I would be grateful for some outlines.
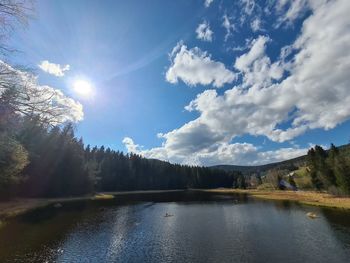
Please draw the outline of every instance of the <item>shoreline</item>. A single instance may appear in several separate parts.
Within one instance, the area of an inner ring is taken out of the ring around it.
[[[89,195],[76,197],[70,197],[48,198],[16,198],[11,200],[5,201],[0,201],[0,227],[1,225],[1,221],[24,214],[30,211],[38,208],[42,208],[47,206],[59,203],[64,203],[78,201],[99,200],[108,199],[112,199],[118,196],[122,195],[145,194],[165,193],[176,192],[180,192],[185,190],[183,189],[176,190],[146,190],[130,191],[108,192],[99,192],[93,195]]]
[[[326,193],[311,191],[306,191],[272,190],[268,191],[264,190],[248,189],[210,189],[206,190],[200,190],[213,193],[240,194],[246,194],[255,198],[267,200],[282,201],[290,201],[297,202],[302,204],[323,207],[341,209],[350,210],[350,197],[342,197],[336,196]]]
[[[246,194],[253,197],[266,200],[285,201],[292,201],[307,205],[326,207],[333,208],[350,210],[350,197],[339,197],[324,193],[309,191],[281,191],[277,190],[273,191],[250,189],[245,190],[241,189],[231,189],[224,188],[220,189],[188,189],[187,191],[193,191],[213,193],[224,194]],[[0,202],[0,227],[1,225],[1,221],[24,214],[32,210],[59,203],[64,203],[78,201],[112,199],[120,195],[147,194],[179,192],[186,191],[185,189],[179,189],[177,190],[152,190],[130,191],[96,193],[95,195],[91,195],[76,197],[46,198],[19,198],[7,201]]]

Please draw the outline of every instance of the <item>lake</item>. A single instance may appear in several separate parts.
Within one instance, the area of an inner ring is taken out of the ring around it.
[[[350,262],[350,213],[340,210],[304,206],[290,202],[278,202],[257,200],[244,195],[213,194],[194,191],[182,191],[180,192],[124,195],[112,200],[105,200],[64,203],[62,208],[49,207],[36,210],[13,220],[0,229],[0,262],[68,262],[241,262]],[[315,212],[319,217],[311,220],[305,214],[309,212]]]

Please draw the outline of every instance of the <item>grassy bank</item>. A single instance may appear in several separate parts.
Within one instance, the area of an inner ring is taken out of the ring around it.
[[[0,202],[0,220],[2,219],[6,219],[12,217],[22,214],[34,209],[58,203],[60,203],[72,201],[87,200],[91,198],[90,196],[85,196],[87,197],[78,197],[56,198],[42,198],[38,199],[30,198],[23,198]]]
[[[226,194],[235,193],[243,193],[248,194],[254,197],[269,200],[281,200],[294,201],[309,205],[329,207],[336,208],[346,209],[350,209],[350,197],[340,197],[331,195],[326,193],[322,193],[311,191],[275,191],[266,191],[250,189],[249,190],[235,189],[211,189],[209,190],[204,190],[202,191],[217,193],[228,193]]]

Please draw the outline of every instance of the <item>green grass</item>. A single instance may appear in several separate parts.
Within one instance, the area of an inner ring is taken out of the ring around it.
[[[301,166],[303,167],[299,167],[299,169],[295,171],[293,172],[295,172],[295,176],[298,177],[304,177],[309,175],[309,174],[308,170],[306,166]]]
[[[108,194],[97,194],[93,197],[91,198],[94,200],[101,200],[114,199],[115,197],[114,195]]]
[[[312,186],[311,178],[307,169],[308,168],[304,166],[295,171],[295,175],[294,180],[297,185],[299,189],[309,189],[307,190],[313,189],[313,184]]]

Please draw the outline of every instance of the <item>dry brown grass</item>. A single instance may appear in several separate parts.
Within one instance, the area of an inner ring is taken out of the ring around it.
[[[0,202],[0,218],[4,218],[11,217],[21,214],[29,210],[46,205],[48,203],[38,199],[16,199],[14,200],[4,202]]]
[[[14,199],[9,201],[1,202],[0,203],[0,218],[4,219],[17,216],[18,215],[22,214],[34,209],[47,206],[51,204],[83,200],[90,198],[91,197],[69,197],[67,198],[46,198],[48,199],[40,198],[42,199],[28,198]]]
[[[305,204],[312,205],[329,207],[346,209],[350,209],[350,197],[340,197],[332,195],[325,193],[316,192],[312,191],[295,191],[297,192],[291,191],[264,191],[252,189],[247,190],[237,189],[211,189],[209,190],[202,190],[205,191],[223,193],[245,193],[257,198],[272,200],[283,200],[296,201]]]

